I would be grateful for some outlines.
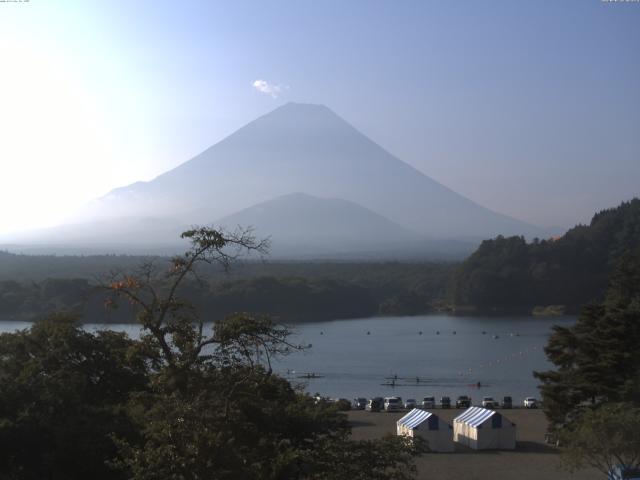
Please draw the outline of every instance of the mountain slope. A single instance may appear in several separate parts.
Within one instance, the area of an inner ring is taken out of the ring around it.
[[[188,244],[179,235],[191,226],[177,218],[157,216],[127,216],[125,217],[115,217],[93,218],[86,221],[35,230],[19,232],[0,237],[0,248],[13,252],[32,254],[62,254],[67,255],[112,253],[125,254],[173,254],[184,251]]]
[[[149,182],[140,182],[115,190],[92,205],[87,213],[91,218],[127,215],[145,216],[163,213],[184,219],[186,223],[207,223],[253,205],[294,191],[325,198],[340,198],[357,203],[409,229],[434,237],[485,237],[500,234],[538,235],[540,231],[532,226],[486,209],[445,187],[388,153],[324,106],[289,103],[250,123],[189,161]]]
[[[300,193],[296,193],[279,197],[253,206],[219,220],[215,223],[231,229],[237,225],[251,225],[259,235],[271,237],[272,253],[277,256],[288,255],[308,255],[389,250],[398,250],[421,241],[423,237],[355,203],[339,199],[323,199]]]

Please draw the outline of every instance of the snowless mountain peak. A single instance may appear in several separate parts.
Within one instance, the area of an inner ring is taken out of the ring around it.
[[[397,229],[431,238],[488,238],[499,234],[508,235],[542,236],[540,229],[485,208],[444,186],[391,154],[324,105],[297,103],[287,103],[249,123],[190,160],[148,182],[139,182],[116,190],[89,205],[85,214],[86,221],[107,220],[111,222],[126,218],[174,218],[185,224],[210,224],[218,220],[293,192],[322,199],[338,199],[349,203],[354,216],[370,218],[370,225],[397,225]],[[325,212],[332,211],[330,202],[316,202],[311,210]],[[147,229],[143,233],[148,238],[160,240]],[[111,229],[114,239],[123,240],[116,229]],[[305,197],[300,196],[297,200],[304,204]],[[374,223],[372,215],[380,215]]]

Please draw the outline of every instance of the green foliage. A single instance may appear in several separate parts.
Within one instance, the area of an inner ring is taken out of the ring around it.
[[[492,240],[487,240],[456,270],[451,290],[451,299],[455,305],[472,305],[485,310],[500,309],[529,309],[538,305],[565,305],[575,310],[585,303],[601,300],[607,285],[607,279],[621,256],[640,244],[640,199],[634,199],[613,209],[602,211],[594,216],[589,226],[577,226],[558,239],[538,240],[528,243],[521,237],[504,238],[500,236]]]
[[[586,410],[571,429],[564,430],[560,436],[560,442],[562,446],[562,456],[564,465],[572,471],[591,466],[608,476],[617,466],[622,465],[632,469],[640,469],[640,409],[631,405],[614,403],[603,405],[599,408]]]
[[[33,326],[29,331],[0,335],[0,477],[12,479],[68,478],[189,479],[317,479],[360,478],[408,479],[415,470],[411,459],[421,450],[397,438],[376,442],[354,442],[349,439],[349,425],[336,406],[316,401],[294,389],[286,380],[272,374],[270,361],[299,347],[288,342],[288,330],[273,323],[268,317],[237,314],[215,323],[211,331],[206,330],[195,309],[178,295],[181,285],[190,278],[198,280],[197,266],[214,261],[226,268],[240,249],[255,249],[263,245],[245,232],[229,235],[197,228],[185,235],[192,240],[192,247],[184,256],[174,257],[168,270],[160,270],[151,261],[132,274],[114,274],[104,288],[115,298],[133,303],[144,333],[138,341],[130,340],[123,334],[108,332],[89,333],[79,329],[74,320],[58,315]]]
[[[87,280],[79,279],[47,279],[38,283],[28,282],[0,281],[0,316],[4,318],[22,318],[31,319],[35,316],[44,315],[52,311],[66,311],[76,313],[82,313],[85,305],[91,294],[92,288]]]
[[[316,480],[342,480],[346,479],[365,480],[383,480],[387,479],[402,480],[409,480],[415,477],[416,469],[411,457],[426,451],[426,446],[420,438],[413,440],[403,437],[388,435],[377,441],[348,441],[343,438],[339,441],[323,441],[313,453],[313,463],[315,467],[305,478]],[[336,469],[334,465],[341,465],[341,469]]]
[[[201,275],[199,280],[186,280],[180,285],[179,296],[194,305],[202,317],[217,318],[244,311],[265,313],[287,322],[297,322],[372,316],[378,313],[389,315],[422,314],[441,307],[453,266],[446,264],[428,264],[372,263],[360,264],[292,263],[246,263],[226,277],[222,277],[208,264],[200,265]],[[135,322],[137,310],[127,301],[121,300],[115,303],[117,309],[105,309],[104,292],[97,291],[96,284],[85,280],[70,278],[51,278],[37,282],[0,281],[0,319],[34,319],[54,310],[80,313],[95,323]],[[68,270],[80,260],[73,257],[23,257],[25,271],[38,258],[47,265],[50,259],[55,264],[48,274],[62,276],[72,273]],[[169,267],[171,261],[167,258],[145,259],[137,257],[143,265],[154,265],[159,271]],[[135,269],[116,269],[120,257],[114,257],[114,271],[131,271]],[[98,259],[86,256],[83,261],[90,263]],[[0,253],[0,276],[3,257]]]
[[[580,412],[583,404],[595,405],[605,402],[633,402],[640,406],[638,387],[640,376],[640,284],[640,248],[632,255],[627,253],[620,259],[618,267],[612,276],[609,289],[604,304],[585,307],[576,324],[571,328],[555,327],[545,351],[548,357],[556,366],[556,370],[534,373],[542,382],[541,392],[543,396],[545,413],[555,426],[562,426],[571,423]]]
[[[317,405],[308,397],[295,392],[284,379],[269,375],[260,369],[237,368],[202,371],[190,378],[188,387],[177,391],[172,384],[159,380],[152,393],[134,399],[131,408],[138,413],[136,420],[143,433],[143,442],[137,445],[121,441],[121,456],[118,465],[129,471],[132,479],[171,478],[195,479],[200,478],[241,479],[301,478],[303,471],[313,467],[310,460],[321,439],[332,440],[346,436],[347,428],[344,419],[327,406]]]
[[[3,478],[30,479],[55,478],[82,479],[88,478],[103,479],[121,478],[118,474],[106,466],[105,462],[115,455],[116,447],[109,437],[112,433],[124,438],[135,438],[137,434],[131,421],[122,409],[130,391],[144,390],[147,380],[146,364],[136,350],[135,343],[122,334],[113,332],[98,332],[94,334],[80,330],[74,317],[54,315],[34,325],[31,329],[14,334],[0,334],[0,462]]]
[[[333,318],[353,318],[375,315],[378,306],[371,294],[364,287],[330,279],[279,278],[269,277],[259,277],[251,279],[219,284],[213,287],[208,297],[204,299],[205,311],[214,311],[224,315],[239,311],[265,312],[286,321],[309,321]]]

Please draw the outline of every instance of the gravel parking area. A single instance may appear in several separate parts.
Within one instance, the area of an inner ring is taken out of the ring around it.
[[[546,479],[550,480],[565,479],[602,480],[602,474],[593,469],[585,470],[571,474],[561,469],[558,450],[544,442],[547,423],[541,410],[512,409],[499,411],[507,418],[517,425],[517,446],[515,451],[475,451],[457,444],[455,453],[427,453],[417,459],[418,479],[443,480],[447,479],[490,480],[516,479],[521,480]],[[395,434],[397,420],[406,413],[374,413],[363,411],[352,411],[348,413],[352,428],[353,439],[374,439],[388,433]],[[451,423],[454,417],[464,411],[455,409],[445,410],[435,409],[434,411],[441,419]]]

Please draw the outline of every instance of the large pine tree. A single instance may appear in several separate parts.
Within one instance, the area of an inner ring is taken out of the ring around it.
[[[605,301],[601,304],[584,307],[581,315],[573,328],[555,327],[545,351],[550,361],[556,365],[556,370],[534,373],[542,382],[541,390],[545,412],[552,424],[557,427],[571,422],[585,405],[595,405],[605,402],[631,402],[640,405],[640,248],[633,253],[627,253],[622,256],[611,278]]]

